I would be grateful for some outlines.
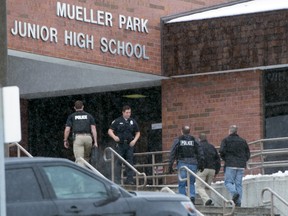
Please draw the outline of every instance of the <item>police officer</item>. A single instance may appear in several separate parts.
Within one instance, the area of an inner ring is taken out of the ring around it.
[[[118,154],[126,160],[133,166],[133,155],[134,147],[137,141],[140,137],[140,133],[139,128],[137,123],[131,116],[131,110],[130,106],[126,105],[122,109],[122,116],[113,121],[108,131],[109,136],[116,142],[116,150]],[[122,163],[120,160],[116,160],[115,167],[115,182],[119,184],[121,179],[121,169]],[[133,177],[133,171],[126,166],[126,172],[127,176],[125,184],[134,184]]]
[[[193,136],[190,135],[190,126],[183,126],[181,131],[182,135],[174,140],[170,154],[169,165],[169,173],[171,174],[173,171],[173,164],[176,159],[177,163],[177,168],[178,170],[183,166],[187,166],[192,172],[196,173],[198,169],[203,171],[203,151],[200,145]],[[190,193],[189,195],[192,202],[195,203],[195,187],[194,185],[195,181],[195,177],[192,175],[190,175]],[[178,189],[180,194],[186,195],[186,190],[187,182],[180,181],[178,177]],[[180,173],[181,178],[187,178],[187,172],[182,169]]]
[[[83,162],[79,160],[80,157],[84,158],[88,163],[91,152],[92,144],[96,147],[98,147],[97,140],[96,124],[94,118],[88,113],[83,110],[84,108],[83,102],[77,99],[74,106],[75,111],[73,114],[69,115],[66,122],[66,126],[64,132],[64,147],[67,148],[70,146],[67,140],[69,136],[72,127],[73,136],[74,140],[73,141],[73,150],[75,158],[75,162],[80,165],[85,166]]]

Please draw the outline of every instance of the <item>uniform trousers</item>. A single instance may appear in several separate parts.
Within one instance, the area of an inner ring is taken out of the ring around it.
[[[200,180],[196,179],[196,190],[197,192],[201,198],[204,204],[210,199],[210,195],[209,190]],[[198,171],[197,173],[197,177],[198,176],[209,185],[211,185],[212,182],[215,175],[215,169],[211,169],[205,168],[202,172]]]
[[[75,139],[73,143],[73,150],[75,158],[75,162],[80,165],[85,166],[83,161],[79,160],[80,157],[84,158],[87,162],[89,162],[92,146],[92,142],[93,142],[92,138],[90,134],[76,134]]]
[[[126,144],[117,144],[116,146],[116,150],[119,155],[123,158],[130,164],[133,166],[133,159],[134,147],[131,147],[128,143]],[[120,159],[116,159],[115,164],[115,171],[114,169],[115,177],[115,181],[116,183],[120,183],[121,181],[122,161]],[[133,181],[133,171],[129,168],[126,166],[125,168],[127,179],[126,181],[130,182]]]

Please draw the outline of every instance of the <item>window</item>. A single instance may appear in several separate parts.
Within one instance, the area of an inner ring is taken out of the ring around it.
[[[43,199],[42,193],[34,172],[33,172],[32,168],[24,168],[22,169],[18,169],[6,170],[6,198],[8,203],[11,202],[36,201],[38,201]]]
[[[50,166],[48,167],[44,167],[44,170],[50,181],[55,193],[57,198],[59,199],[82,198],[99,198],[103,199],[108,198],[108,196],[105,185],[99,180],[95,179],[90,176],[75,169],[69,167],[63,166]]]

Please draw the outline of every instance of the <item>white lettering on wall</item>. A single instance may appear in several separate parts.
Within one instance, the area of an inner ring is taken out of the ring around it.
[[[113,17],[111,13],[98,10],[88,9],[84,7],[58,2],[57,1],[56,11],[56,15],[59,17],[67,18],[71,20],[75,20],[87,23],[90,23],[98,25],[111,27],[113,26],[113,22],[112,21]]]
[[[137,59],[143,59],[148,60],[149,58],[146,54],[146,49],[145,45],[135,44],[134,46],[132,43],[128,42],[121,41],[113,39],[108,40],[107,38],[103,37],[100,40],[100,48],[103,53],[109,52],[110,53],[114,55],[120,55],[124,56],[131,57],[134,55]]]
[[[93,35],[91,35],[80,33],[69,31],[65,30],[65,36],[64,34],[65,39],[64,40],[66,45],[82,48],[89,49],[93,50],[94,48],[94,39]]]
[[[147,26],[148,20],[146,19],[140,19],[136,17],[127,16],[129,17],[127,17],[123,15],[119,15],[119,28],[121,29],[123,28],[127,30],[135,31],[145,33],[149,33],[148,30]]]
[[[28,23],[15,20],[13,28],[11,28],[11,32],[13,36],[19,35],[19,36],[24,38],[25,37],[34,39],[38,40],[40,39],[45,42],[48,41],[56,43],[58,42],[57,33],[57,29],[55,28]]]
[[[112,14],[106,11],[98,10],[81,6],[83,2],[76,5],[61,2],[57,0],[56,7],[56,16],[64,19],[91,24],[94,24],[88,27],[92,29],[96,26],[113,27],[113,21],[117,23],[117,18],[115,19]],[[10,31],[13,36],[18,36],[22,38],[29,38],[43,41],[44,42],[58,43],[58,32],[56,28],[44,25],[40,25],[33,23],[23,22],[14,19],[14,24],[11,28]],[[138,59],[143,59],[148,60],[149,58],[146,53],[146,46],[133,41],[133,42],[114,39],[108,39],[105,37],[100,37],[100,51],[114,55],[125,56],[129,58],[134,57]],[[63,41],[64,36],[64,45],[84,49],[94,49],[94,38],[93,34],[87,34],[80,32],[65,30],[59,34],[62,37],[60,41]],[[148,34],[148,19],[146,19],[118,14],[118,28],[121,29],[133,32]],[[69,26],[69,22],[65,22],[65,26]]]

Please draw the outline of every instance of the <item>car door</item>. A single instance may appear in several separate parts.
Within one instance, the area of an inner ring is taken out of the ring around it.
[[[25,215],[34,216],[49,216],[56,215],[57,211],[56,205],[48,198],[45,189],[41,188],[41,178],[39,179],[35,170],[31,167],[23,167],[14,167],[6,168],[5,174],[6,182],[6,195],[7,211],[7,215],[16,216],[21,216]]]
[[[59,216],[70,216],[79,215],[83,216],[94,215],[94,216],[101,215],[105,215],[129,216],[136,215],[130,209],[125,198],[121,196],[116,201],[110,201],[111,195],[109,192],[111,185],[108,181],[101,180],[101,177],[85,172],[81,167],[73,167],[62,165],[51,165],[49,166],[43,166],[43,170],[55,195],[54,201],[57,206]]]

